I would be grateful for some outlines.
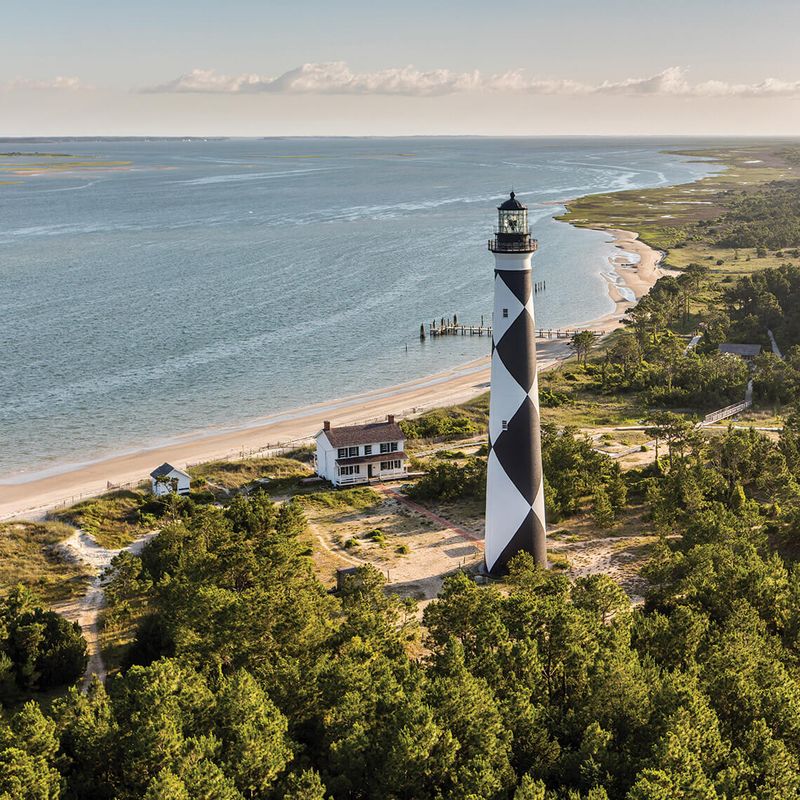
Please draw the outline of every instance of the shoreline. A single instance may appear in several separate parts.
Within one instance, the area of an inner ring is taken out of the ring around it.
[[[0,483],[0,520],[40,517],[54,507],[101,494],[113,488],[127,487],[144,481],[154,467],[166,460],[181,468],[209,461],[230,460],[260,454],[280,446],[306,444],[320,428],[324,417],[331,417],[335,424],[352,424],[376,420],[392,412],[400,417],[420,413],[435,407],[465,402],[489,389],[489,355],[447,370],[393,386],[381,388],[255,419],[243,425],[220,431],[186,435],[161,445],[78,464],[67,465],[5,478]],[[663,254],[640,241],[636,232],[619,229],[596,228],[612,236],[611,242],[620,252],[609,257],[609,271],[602,273],[615,308],[606,315],[574,326],[607,334],[621,326],[621,317],[664,274],[659,266]],[[540,369],[550,369],[571,354],[566,339],[541,339],[536,341]],[[633,263],[626,254],[636,255],[640,261]]]

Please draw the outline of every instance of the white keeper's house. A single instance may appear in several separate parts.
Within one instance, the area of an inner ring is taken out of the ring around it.
[[[333,427],[328,420],[323,423],[323,428],[316,436],[316,449],[315,466],[317,474],[337,486],[348,485],[403,478],[407,473],[407,457],[404,451],[405,438],[402,430],[392,414],[385,422]]]
[[[150,473],[152,493],[157,496],[163,496],[174,492],[181,495],[188,495],[190,492],[190,476],[184,471],[174,467],[170,464],[165,462]]]

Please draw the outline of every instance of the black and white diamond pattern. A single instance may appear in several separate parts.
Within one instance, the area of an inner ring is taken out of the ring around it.
[[[488,571],[499,574],[515,554],[523,550],[531,553],[538,564],[546,565],[546,536],[537,373],[536,369],[535,330],[530,263],[530,255],[521,255],[517,269],[496,270],[489,433],[490,441],[487,481],[485,558]]]

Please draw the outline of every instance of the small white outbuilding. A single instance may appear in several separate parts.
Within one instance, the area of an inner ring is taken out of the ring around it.
[[[190,492],[190,475],[166,462],[150,473],[152,493],[157,496],[162,496],[172,493],[176,493],[180,495],[188,495]]]

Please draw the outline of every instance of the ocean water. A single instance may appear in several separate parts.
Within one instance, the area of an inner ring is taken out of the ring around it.
[[[690,143],[652,140],[410,138],[402,139],[286,139],[203,141],[2,142],[0,151],[69,153],[82,162],[130,162],[121,165],[16,176],[0,173],[0,479],[154,445],[176,435],[236,425],[269,413],[404,381],[475,359],[489,350],[487,338],[453,337],[419,344],[419,323],[457,313],[460,321],[476,323],[491,312],[493,258],[486,248],[499,204],[512,186],[526,204],[540,248],[533,260],[536,280],[546,280],[547,290],[536,297],[537,322],[546,327],[587,321],[614,309],[601,273],[608,271],[609,236],[554,221],[563,200],[585,194],[692,181],[714,169],[661,151]]]

